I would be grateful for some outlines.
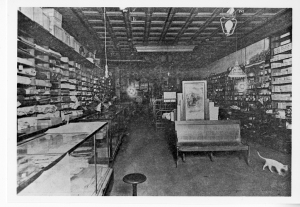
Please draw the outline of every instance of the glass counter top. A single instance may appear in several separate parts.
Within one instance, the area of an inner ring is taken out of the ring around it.
[[[66,153],[70,153],[71,157],[79,157],[82,159],[86,160],[92,157],[94,150],[93,146],[94,144],[91,134],[100,129],[104,127],[108,123],[104,122],[94,122],[91,124],[87,122],[77,123],[74,125],[88,125],[86,130],[90,132],[64,133],[53,133],[49,134],[45,133],[38,135],[29,141],[18,146],[17,147],[17,183],[18,187],[17,191],[21,190],[38,177],[46,170],[50,168],[59,162],[63,158]],[[57,130],[58,132],[60,127],[58,127]]]

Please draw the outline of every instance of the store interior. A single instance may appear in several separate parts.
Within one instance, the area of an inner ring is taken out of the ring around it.
[[[292,8],[150,7],[19,7],[17,13],[17,182],[16,195],[21,196],[278,196],[291,196],[292,154]]]

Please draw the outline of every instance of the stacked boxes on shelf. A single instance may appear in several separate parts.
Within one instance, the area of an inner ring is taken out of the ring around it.
[[[34,106],[37,102],[35,98],[36,92],[37,94],[35,80],[36,79],[35,58],[34,40],[31,38],[19,37],[18,42],[18,51],[17,74],[17,78],[18,88],[17,93],[18,97],[18,115],[27,115],[27,112],[34,113],[34,110],[30,110],[24,111],[23,107]]]
[[[54,118],[59,116],[56,112],[57,107],[51,103],[51,92],[52,82],[51,84],[52,71],[50,68],[50,50],[46,47],[42,47],[38,45],[34,44],[34,39],[29,37],[24,33],[18,35],[18,68],[17,66],[18,74],[18,88],[17,92],[18,96],[18,107],[17,111],[18,119],[18,130],[22,130],[28,128],[37,126],[45,122],[38,121],[46,117],[50,117]]]
[[[30,7],[29,7],[20,7],[19,10],[28,17],[42,26],[53,35],[67,45],[71,47],[78,53],[85,57],[88,57],[88,60],[93,63],[94,58],[93,57],[89,51],[85,48],[72,36],[66,31],[62,28],[62,16],[58,11],[53,8]],[[81,51],[81,48],[84,48],[84,51]]]
[[[51,76],[51,83],[52,85],[50,93],[51,93],[51,104],[53,104],[58,108],[56,109],[61,110],[61,79],[63,78],[64,74],[62,69],[61,66],[60,60],[61,56],[60,54],[56,52],[51,50],[50,53],[50,66],[51,66],[50,70],[52,71]]]
[[[100,74],[100,70],[96,71],[85,67],[77,62],[75,57],[62,57],[60,52],[64,53],[66,48],[61,51],[55,51],[49,48],[55,48],[59,48],[57,44],[64,44],[55,39],[49,43],[46,39],[50,37],[45,36],[45,41],[39,42],[46,45],[39,45],[35,44],[34,37],[35,34],[31,34],[30,30],[25,28],[25,30],[18,30],[18,63],[17,67],[18,81],[18,124],[18,130],[37,125],[37,119],[43,119],[39,124],[58,123],[49,119],[62,118],[63,114],[59,111],[70,111],[78,116],[83,112],[76,110],[81,104],[87,106],[93,102],[94,94],[101,97],[101,94],[110,93],[107,89],[100,91],[97,87],[97,81],[101,79]],[[52,27],[55,31],[55,26],[61,26],[61,22],[62,18],[59,13],[51,9],[50,13],[41,12],[41,8],[21,8],[18,14],[20,19],[25,17],[21,12],[30,13],[30,19],[37,21],[38,14],[43,21],[39,21],[42,27],[36,29],[43,30]],[[62,40],[70,45],[75,42],[79,51],[80,44],[72,37],[66,33],[62,33]],[[34,9],[38,9],[34,14]],[[90,64],[87,60],[85,63]],[[36,23],[32,22],[33,26]],[[79,61],[83,61],[81,58]]]
[[[43,8],[43,13],[47,15],[49,17],[50,21],[49,32],[53,35],[57,37],[58,39],[62,40],[62,16],[59,12],[54,9],[48,8]]]
[[[271,56],[272,80],[272,106],[275,112],[282,115],[281,118],[285,118],[285,108],[292,106],[292,36],[291,29],[287,29],[287,30],[280,32],[276,34],[271,37]]]
[[[70,91],[71,85],[69,82],[69,74],[70,74],[69,70],[69,66],[68,61],[69,63],[69,58],[67,57],[61,57],[60,62],[61,60],[61,69],[63,70],[63,74],[64,74],[62,78],[61,79],[61,99],[62,97],[61,104],[62,102],[61,107],[63,109],[69,109],[70,107],[70,101],[71,103],[70,95]]]

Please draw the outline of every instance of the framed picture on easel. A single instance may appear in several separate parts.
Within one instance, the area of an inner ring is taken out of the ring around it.
[[[183,92],[183,117],[185,121],[192,120],[204,120],[206,117],[206,109],[207,89],[207,82],[205,81],[184,81],[182,82]]]

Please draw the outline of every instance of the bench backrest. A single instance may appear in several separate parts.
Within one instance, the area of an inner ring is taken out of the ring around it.
[[[175,121],[175,128],[177,135],[177,143],[184,142],[237,142],[241,142],[240,131],[240,120],[200,120],[198,121]]]

